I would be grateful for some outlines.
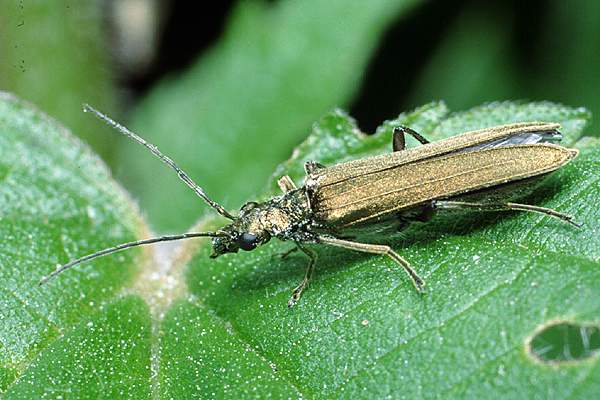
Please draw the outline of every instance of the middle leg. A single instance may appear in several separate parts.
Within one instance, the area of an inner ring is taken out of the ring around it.
[[[297,247],[306,254],[309,258],[309,262],[303,279],[299,285],[293,290],[292,295],[288,302],[288,307],[293,307],[297,303],[301,296],[304,290],[308,285],[311,279],[314,272],[317,256],[315,252],[311,249],[305,247],[298,242],[296,242]]]

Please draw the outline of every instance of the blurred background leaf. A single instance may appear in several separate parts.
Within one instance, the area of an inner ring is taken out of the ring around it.
[[[109,129],[90,124],[90,118],[82,113],[81,103],[91,103],[113,114],[117,109],[116,88],[109,66],[110,62],[104,29],[101,3],[96,1],[74,2],[66,0],[48,1],[24,1],[0,0],[0,89],[12,92],[38,105],[63,122],[85,139],[104,160],[111,162],[114,156],[114,140]]]
[[[262,192],[265,181],[275,167],[306,134],[312,122],[334,106],[348,103],[359,87],[364,68],[373,52],[380,36],[394,19],[416,1],[371,1],[366,8],[363,3],[309,0],[300,2],[240,2],[230,16],[227,29],[220,42],[184,73],[161,82],[139,106],[133,117],[132,126],[169,154],[201,184],[211,196],[229,207],[238,207],[241,202]],[[181,230],[189,226],[206,208],[164,168],[134,146],[122,146],[120,154],[120,176],[126,185],[139,199],[153,226],[159,230]]]
[[[600,97],[595,89],[600,79],[594,71],[600,70],[600,3],[595,1],[579,0],[567,3],[557,0],[541,1],[526,2],[525,7],[519,7],[516,1],[483,3],[464,2],[422,70],[417,74],[418,78],[406,105],[412,106],[438,98],[446,100],[452,109],[462,109],[481,102],[507,98],[533,100],[551,100],[589,107],[594,112],[600,111]],[[591,132],[597,135],[600,125],[593,124]]]
[[[513,64],[510,59],[509,35],[513,24],[511,20],[508,25],[500,18],[492,18],[494,13],[501,12],[493,4],[482,10],[467,9],[454,20],[435,52],[419,74],[409,102],[419,104],[439,96],[451,106],[461,108],[473,105],[473,99],[484,101],[491,101],[498,99],[511,98],[518,90],[518,82],[514,81],[515,73]]]

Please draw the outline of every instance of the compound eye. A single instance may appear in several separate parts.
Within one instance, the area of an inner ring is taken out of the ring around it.
[[[238,237],[237,242],[239,247],[243,250],[248,251],[252,250],[257,247],[258,243],[258,238],[256,235],[249,233],[244,233]]]

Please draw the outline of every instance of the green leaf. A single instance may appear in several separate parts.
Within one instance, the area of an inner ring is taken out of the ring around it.
[[[58,390],[67,379],[65,368],[76,374],[79,367],[87,369],[90,362],[96,362],[97,375],[90,380],[112,386],[108,381],[120,379],[131,360],[106,358],[94,353],[95,346],[111,346],[118,336],[103,337],[91,334],[82,322],[98,320],[101,326],[117,331],[123,327],[132,332],[142,330],[149,322],[147,309],[136,313],[136,320],[123,320],[127,310],[142,307],[118,301],[111,305],[137,274],[135,251],[104,258],[72,270],[42,287],[38,287],[38,281],[60,264],[87,253],[133,239],[141,234],[143,227],[137,211],[125,194],[112,180],[105,165],[85,146],[54,121],[30,106],[10,95],[0,92],[0,256],[0,392],[5,391],[25,370],[37,377],[34,381],[20,380],[18,387],[33,385],[32,394],[51,386],[41,385],[38,369],[48,375],[44,381],[54,382],[54,390]],[[69,389],[85,390],[89,381],[74,379]],[[148,372],[141,368],[133,371],[139,379],[148,381]],[[62,354],[80,348],[83,353]],[[135,339],[133,345],[142,346],[142,342]],[[20,398],[37,398],[33,395]],[[145,361],[149,364],[149,352]]]
[[[247,338],[232,330],[229,324],[214,316],[211,311],[192,298],[175,303],[162,321],[160,341],[161,348],[160,397],[166,399],[186,399],[195,396],[218,398],[300,398],[302,393],[290,382],[279,375],[275,364],[268,362],[253,348],[249,345]]]
[[[274,241],[253,251],[208,260],[208,241],[187,241],[177,248],[167,246],[155,254],[130,251],[98,259],[66,272],[40,288],[38,279],[52,270],[54,265],[110,245],[148,235],[134,206],[95,156],[54,121],[17,99],[3,93],[0,97],[0,229],[3,239],[0,250],[0,388],[6,399],[51,398],[272,398],[495,397],[588,398],[598,391],[598,354],[564,365],[547,366],[527,354],[527,344],[539,328],[558,320],[593,328],[599,325],[600,254],[598,173],[600,148],[593,140],[572,163],[561,169],[528,201],[573,214],[586,225],[579,230],[542,216],[516,213],[439,217],[427,225],[416,225],[390,242],[427,280],[428,294],[418,296],[403,272],[385,258],[314,246],[320,256],[316,276],[297,307],[288,310],[286,303],[292,289],[302,277],[307,260],[299,253],[281,260],[279,254],[291,245]],[[589,115],[586,111],[548,103],[495,103],[450,115],[444,103],[432,103],[381,125],[376,136],[364,136],[341,110],[326,116],[314,126],[313,133],[277,171],[295,175],[299,184],[303,161],[314,158],[329,163],[390,151],[392,125],[407,124],[433,139],[494,123],[533,120],[561,122],[568,145],[579,139]],[[220,220],[206,220],[198,229],[218,227]]]
[[[172,77],[154,89],[138,109],[131,126],[176,160],[216,200],[230,207],[262,192],[265,181],[278,163],[287,157],[290,149],[305,137],[312,123],[335,106],[348,104],[359,87],[364,69],[383,32],[396,17],[406,12],[417,0],[388,1],[384,0],[370,1],[368,5],[339,0],[327,1],[310,0],[299,2],[240,2],[230,18],[226,32],[219,44],[179,77]],[[158,230],[182,230],[189,226],[207,209],[172,177],[172,173],[134,146],[121,146],[122,179],[139,200],[152,223]]]
[[[150,379],[151,371],[149,363],[151,348],[151,330],[147,305],[138,298],[130,297],[115,301],[103,307],[86,324],[79,324],[49,345],[25,372],[16,385],[9,391],[7,398],[22,399],[45,398],[76,398],[80,399],[117,398],[130,398],[134,399],[149,398],[151,391]]]
[[[139,257],[139,251],[128,251],[98,259],[70,270],[39,288],[38,282],[57,265],[97,250],[148,235],[136,209],[123,191],[112,179],[98,157],[57,123],[28,104],[8,94],[0,92],[0,233],[3,239],[0,246],[0,393],[7,399],[56,398],[94,399],[101,398],[156,398],[159,393],[172,393],[183,399],[214,392],[244,397],[256,395],[258,388],[283,398],[298,392],[290,383],[280,378],[267,362],[247,346],[247,341],[232,334],[227,324],[220,320],[188,294],[176,268],[171,268],[158,257]],[[180,366],[192,362],[193,369],[179,371]],[[179,377],[172,379],[171,371],[180,373]],[[215,376],[227,379],[226,386]]]

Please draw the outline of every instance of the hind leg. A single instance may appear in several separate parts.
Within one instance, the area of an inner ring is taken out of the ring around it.
[[[523,211],[540,213],[560,220],[570,224],[580,229],[582,225],[574,221],[574,217],[551,209],[537,206],[509,202],[503,203],[483,203],[456,201],[432,201],[432,209],[461,210],[492,211]]]

